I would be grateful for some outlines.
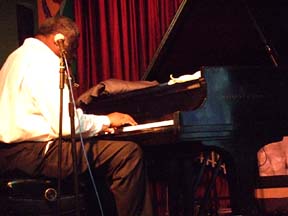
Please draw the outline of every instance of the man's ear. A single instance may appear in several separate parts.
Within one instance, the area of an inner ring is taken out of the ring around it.
[[[54,40],[58,38],[56,36],[57,34],[58,33],[54,33],[50,35],[49,38],[49,45],[48,45],[51,50],[58,56],[60,56],[60,49],[58,44],[56,40]]]

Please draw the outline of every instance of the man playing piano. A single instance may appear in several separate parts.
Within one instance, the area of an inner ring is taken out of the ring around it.
[[[0,168],[2,176],[7,172],[16,172],[35,177],[40,176],[57,177],[58,171],[58,164],[59,124],[60,96],[59,83],[61,79],[59,75],[60,57],[64,53],[68,60],[75,54],[79,32],[77,27],[73,21],[65,17],[53,17],[46,20],[40,27],[35,37],[26,39],[24,43],[8,57],[1,70],[0,77],[0,117],[1,121],[0,130]],[[75,109],[75,128],[76,136],[79,137],[80,131],[84,138],[84,147],[88,157],[89,163],[92,167],[94,173],[98,170],[105,171],[105,178],[110,184],[110,188],[115,200],[118,215],[128,216],[145,215],[151,216],[152,214],[143,162],[142,152],[139,146],[133,142],[98,140],[97,134],[125,124],[136,125],[134,119],[129,115],[117,112],[106,115],[85,115],[81,109]],[[73,171],[71,151],[71,141],[69,137],[71,129],[68,109],[69,95],[69,89],[66,82],[63,89],[63,116],[62,131],[63,135],[61,168],[62,178],[71,177]],[[82,151],[81,143],[77,138],[76,145],[78,162],[78,170],[82,173],[87,172],[88,166]],[[64,35],[64,39],[59,40],[54,37],[58,34]],[[61,51],[61,42],[64,42],[63,47]]]

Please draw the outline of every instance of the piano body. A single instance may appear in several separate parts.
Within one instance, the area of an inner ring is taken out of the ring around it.
[[[275,44],[280,43],[277,55],[267,50],[268,41],[256,27],[251,18],[244,2],[239,0],[195,1],[183,0],[143,78],[147,80],[156,80],[163,84],[156,86],[115,95],[104,96],[95,98],[90,104],[83,106],[84,110],[89,113],[103,114],[115,111],[130,113],[140,124],[155,122],[165,123],[163,125],[141,130],[133,130],[129,132],[117,132],[108,138],[134,139],[144,146],[156,146],[171,145],[178,149],[185,151],[187,147],[193,149],[200,145],[205,149],[210,149],[219,153],[226,163],[232,211],[234,215],[257,215],[257,205],[254,198],[254,187],[258,176],[257,159],[257,151],[265,145],[273,141],[281,140],[283,136],[288,135],[288,103],[286,99],[288,90],[288,68],[281,62],[287,51],[287,45],[280,40]],[[201,70],[201,78],[172,85],[167,85],[170,73],[175,77],[185,74],[191,74],[197,70]],[[280,66],[275,66],[271,56],[276,58]],[[270,38],[274,36],[265,32]],[[248,4],[248,9],[254,7]]]

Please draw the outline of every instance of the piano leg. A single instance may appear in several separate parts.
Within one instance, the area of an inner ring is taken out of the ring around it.
[[[258,175],[257,160],[257,152],[256,148],[257,144],[251,141],[238,139],[239,140],[234,140],[230,143],[231,149],[228,154],[224,154],[224,158],[227,169],[227,178],[229,187],[230,195],[231,206],[233,215],[254,216],[259,215],[259,211],[258,206],[256,200],[254,196],[254,191]],[[249,148],[246,146],[250,146]]]
[[[217,160],[216,165],[211,172],[211,176],[203,197],[203,199],[201,203],[201,206],[199,211],[199,215],[208,215],[207,209],[208,210],[209,208],[209,200],[211,196],[211,192],[212,190],[216,185],[216,179],[219,174],[221,167],[222,163],[222,159],[221,157]]]
[[[169,159],[167,164],[168,172],[168,197],[169,215],[178,216],[189,215],[198,216],[217,215],[217,208],[221,207],[219,198],[224,194],[218,194],[216,191],[217,186],[216,183],[216,178],[220,178],[220,171],[222,163],[222,158],[215,160],[216,165],[212,165],[209,159],[211,155],[210,151],[207,152],[203,151],[203,160],[200,160],[200,153],[196,155],[187,154],[180,157]],[[216,196],[220,195],[220,197]]]

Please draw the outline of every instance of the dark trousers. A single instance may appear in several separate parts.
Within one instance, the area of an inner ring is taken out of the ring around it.
[[[149,216],[153,215],[149,195],[149,191],[145,171],[143,157],[141,149],[138,145],[133,142],[125,141],[118,141],[98,140],[94,138],[85,139],[83,146],[80,141],[76,141],[78,171],[81,173],[87,172],[87,162],[82,151],[84,147],[92,172],[101,171],[109,184],[109,188],[113,195],[116,205],[118,216],[134,216],[138,215]],[[26,142],[15,144],[0,144],[0,168],[2,173],[11,173],[20,171],[32,176],[36,176],[57,177],[58,173],[58,140],[51,144],[48,151],[44,154],[46,142]],[[62,144],[61,173],[63,178],[70,177],[73,173],[73,161],[71,151],[71,142],[64,140]]]

